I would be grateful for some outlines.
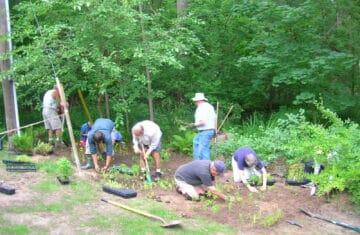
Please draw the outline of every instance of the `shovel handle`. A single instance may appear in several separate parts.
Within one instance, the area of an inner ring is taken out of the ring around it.
[[[144,161],[145,162],[146,178],[149,183],[152,183],[151,174],[150,176],[150,171],[147,159],[145,157],[145,149],[144,144],[141,145],[142,149]]]
[[[139,214],[152,219],[161,221],[163,224],[167,224],[167,222],[162,218],[157,216],[140,210],[133,208],[127,206],[113,201],[102,198],[102,199],[100,200],[113,205],[127,210],[133,212],[137,214]]]

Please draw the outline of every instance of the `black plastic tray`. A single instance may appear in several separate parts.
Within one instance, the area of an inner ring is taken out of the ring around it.
[[[301,181],[292,180],[286,179],[285,183],[288,185],[295,186],[299,186],[304,185],[310,182],[310,180],[306,179],[305,179]]]

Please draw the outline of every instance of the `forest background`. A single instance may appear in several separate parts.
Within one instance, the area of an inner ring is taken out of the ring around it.
[[[326,165],[328,170],[316,181],[325,183],[320,192],[327,193],[334,189],[341,190],[347,189],[353,194],[355,203],[360,203],[359,160],[360,145],[359,140],[360,101],[359,97],[360,73],[360,1],[330,0],[307,1],[291,0],[226,0],[220,1],[206,0],[176,1],[64,0],[16,0],[10,1],[13,50],[12,54],[14,61],[9,71],[1,73],[1,80],[9,76],[15,80],[21,127],[41,120],[41,105],[44,92],[53,87],[57,76],[63,84],[69,105],[73,128],[78,131],[81,125],[88,120],[78,94],[83,95],[90,110],[91,118],[108,117],[112,119],[127,141],[131,142],[129,133],[132,125],[143,119],[152,119],[160,125],[164,133],[164,143],[188,153],[191,135],[184,134],[183,124],[193,122],[194,105],[191,99],[196,92],[203,92],[215,107],[219,103],[219,120],[224,120],[229,109],[233,108],[222,130],[233,133],[233,140],[213,151],[214,156],[221,153],[231,157],[231,152],[243,145],[253,146],[265,159],[287,158],[290,162],[309,159],[319,154],[318,161]],[[5,130],[5,116],[3,112],[0,116],[0,130]],[[333,183],[329,184],[329,176],[335,176]],[[339,159],[346,160],[343,165],[339,164]],[[330,159],[329,153],[339,156]],[[11,55],[1,55],[5,58]]]

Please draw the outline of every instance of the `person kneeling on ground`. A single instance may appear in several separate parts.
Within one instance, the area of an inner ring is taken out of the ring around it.
[[[267,172],[263,163],[261,162],[256,153],[252,148],[242,147],[235,151],[232,160],[232,164],[234,182],[238,187],[242,181],[246,185],[250,192],[259,192],[256,188],[252,186],[248,183],[248,179],[253,175],[262,176],[263,180],[263,184],[260,191],[265,191],[267,187]],[[256,169],[256,168],[260,169],[261,173]]]
[[[183,195],[189,200],[199,200],[199,197],[206,194],[206,191],[210,191],[214,195],[224,200],[231,199],[230,197],[219,191],[218,191],[214,185],[214,181],[216,176],[222,175],[226,168],[224,162],[220,161],[200,160],[195,160],[180,166],[176,171],[175,176],[176,190]]]

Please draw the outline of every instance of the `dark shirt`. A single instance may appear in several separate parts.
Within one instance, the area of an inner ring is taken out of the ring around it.
[[[245,167],[250,167],[246,164],[245,159],[246,155],[251,154],[253,154],[257,159],[257,163],[256,167],[259,169],[261,169],[264,167],[262,163],[254,150],[250,148],[244,147],[242,147],[235,151],[233,158],[237,163],[238,169],[240,170],[244,170]]]
[[[196,186],[204,185],[208,187],[213,185],[214,178],[211,174],[210,169],[211,161],[209,160],[195,160],[193,161],[188,163],[180,166],[176,171],[175,174],[175,178],[179,180],[183,181],[191,185]]]

